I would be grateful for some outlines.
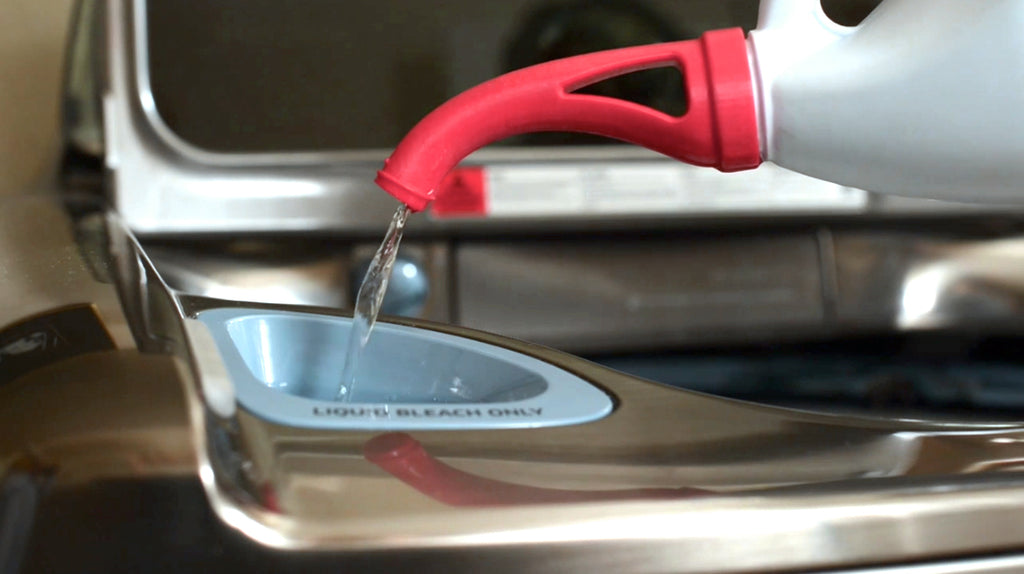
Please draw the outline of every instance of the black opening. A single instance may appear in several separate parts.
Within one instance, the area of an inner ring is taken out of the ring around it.
[[[848,26],[855,26],[860,24],[881,2],[881,0],[821,0],[821,5],[827,16],[833,21],[841,25]]]
[[[575,93],[589,94],[625,100],[652,108],[666,114],[678,117],[684,116],[688,108],[684,82],[681,71],[673,65],[651,69],[637,71],[607,79],[578,89]]]

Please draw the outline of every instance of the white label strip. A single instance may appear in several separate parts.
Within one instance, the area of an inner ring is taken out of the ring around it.
[[[492,217],[553,216],[603,214],[728,213],[750,212],[863,211],[867,206],[868,194],[862,190],[845,187],[808,177],[768,164],[755,170],[726,174],[714,169],[664,162],[635,162],[612,165],[598,164],[492,166],[487,169],[488,215]]]

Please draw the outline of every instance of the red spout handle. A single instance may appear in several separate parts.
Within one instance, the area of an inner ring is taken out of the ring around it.
[[[374,437],[363,446],[365,458],[422,493],[440,502],[454,506],[496,506],[553,503],[663,499],[678,499],[709,496],[712,492],[694,488],[657,488],[593,491],[575,491],[525,486],[477,476],[458,470],[435,459],[410,435],[403,433],[390,433]]]
[[[505,74],[460,94],[433,111],[408,133],[377,175],[377,184],[414,210],[422,210],[433,198],[444,176],[470,153],[492,142],[518,134],[548,131],[572,131],[604,136],[643,146],[683,162],[730,171],[754,168],[761,162],[754,91],[744,35],[739,28],[706,32],[701,39],[612,50],[553,61]],[[573,92],[606,79],[636,71],[666,66],[677,66],[684,77],[688,106],[686,114],[676,117],[636,103],[607,97]]]

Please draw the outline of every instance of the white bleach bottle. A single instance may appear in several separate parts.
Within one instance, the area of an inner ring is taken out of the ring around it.
[[[857,27],[838,26],[825,15],[818,0],[764,0],[757,29],[749,34],[750,60],[758,95],[762,158],[824,180],[886,193],[968,201],[1024,201],[1024,33],[1024,2],[1017,0],[886,0]]]

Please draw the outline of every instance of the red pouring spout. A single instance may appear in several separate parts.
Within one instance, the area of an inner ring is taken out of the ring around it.
[[[433,199],[445,175],[469,154],[492,142],[516,135],[534,132],[567,131],[599,135],[639,145],[692,165],[715,167],[723,171],[737,171],[757,167],[761,161],[754,90],[743,32],[739,28],[706,32],[700,39],[606,51],[548,62],[505,74],[460,94],[430,113],[405,136],[378,175],[375,183],[417,212],[425,208]],[[574,92],[584,87],[626,73],[667,66],[677,66],[684,78],[688,109],[680,118],[630,101]]]

